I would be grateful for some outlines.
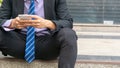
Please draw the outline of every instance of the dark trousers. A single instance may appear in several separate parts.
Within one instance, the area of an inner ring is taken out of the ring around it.
[[[39,36],[38,38],[36,35],[35,44],[35,53],[36,59],[50,60],[59,57],[59,59],[58,68],[74,68],[75,62],[76,62],[77,52],[77,37],[75,33],[72,29],[68,28],[64,28],[59,31],[51,35]],[[5,54],[18,58],[24,58],[25,50],[24,52],[25,48],[25,43],[26,35],[20,33],[15,31],[10,31],[8,32],[4,31],[1,27],[0,29],[0,49],[2,50],[3,54]]]

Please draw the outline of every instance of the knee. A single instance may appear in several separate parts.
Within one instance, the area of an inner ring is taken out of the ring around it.
[[[65,39],[77,39],[77,36],[75,31],[69,28],[62,28],[58,33],[59,38],[60,37],[63,37]]]
[[[1,26],[0,29],[0,44],[2,44],[4,39],[3,39],[5,36],[5,32],[3,28]]]
[[[2,32],[0,28],[0,43],[2,43]]]
[[[57,36],[57,38],[58,42],[62,45],[59,46],[63,47],[70,46],[67,48],[77,50],[77,36],[74,30],[73,30],[69,28],[64,28],[60,30]]]

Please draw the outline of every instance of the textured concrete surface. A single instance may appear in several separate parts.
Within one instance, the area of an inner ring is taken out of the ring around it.
[[[92,64],[86,63],[88,64],[81,63],[83,64],[76,64],[76,67],[74,68],[120,68],[120,65],[108,64]]]
[[[30,64],[29,64],[25,62],[23,61],[25,60],[21,60],[17,59],[18,60],[14,59],[7,58],[5,59],[0,59],[0,68],[58,68],[58,66],[57,61],[46,61],[48,62],[44,61],[37,60]],[[84,63],[76,62],[75,68],[120,68],[120,65],[118,64],[106,64],[96,63],[98,64],[94,63]]]
[[[44,61],[37,60],[29,64],[24,61],[24,60],[19,59],[15,60],[17,59],[6,58],[4,59],[0,59],[0,68],[57,68],[57,61],[46,61],[48,62]]]
[[[118,24],[114,25],[116,24],[112,25],[108,25],[102,24],[84,24],[78,23],[80,24],[77,23],[75,24],[74,25],[74,30],[78,32],[80,31],[81,33],[81,31],[84,32],[91,32],[89,31],[96,32],[120,32],[120,25]]]
[[[58,68],[58,65],[56,60],[54,61],[46,61],[48,62],[44,61],[37,60],[30,64],[29,64],[25,62],[23,61],[25,60],[21,60],[17,59],[18,60],[14,59],[10,58],[12,59],[8,58],[5,58],[7,59],[0,59],[0,68]],[[94,63],[84,63],[76,62],[75,68],[120,68],[120,65],[118,64],[106,64],[96,63],[98,64]]]
[[[78,41],[78,55],[93,55],[108,56],[120,56],[120,41],[119,43],[120,39],[93,39],[83,38],[79,38]]]

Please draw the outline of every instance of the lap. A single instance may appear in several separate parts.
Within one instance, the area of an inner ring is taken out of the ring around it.
[[[37,58],[45,59],[54,58],[58,56],[61,48],[60,49],[61,45],[61,36],[62,38],[64,37],[68,37],[74,35],[72,36],[76,36],[74,31],[68,28],[64,28],[66,29],[62,29],[58,32],[52,35],[46,36],[36,37],[35,43],[35,47],[36,57]],[[7,32],[3,30],[0,30],[0,37],[2,37],[0,40],[0,48],[5,48],[5,53],[6,53],[12,56],[19,58],[24,58],[25,42],[26,36],[23,34],[17,33],[19,32],[11,31]]]
[[[3,30],[0,30],[0,37],[2,37],[0,43],[0,49],[2,49],[2,47],[5,53],[14,57],[20,58],[24,58],[25,51],[23,50],[25,50],[25,46],[26,36],[25,35],[18,32],[12,31],[7,32]],[[35,52],[36,58],[40,58],[45,59],[43,58],[49,59],[50,56],[54,58],[53,56],[57,57],[58,55],[58,51],[59,51],[55,45],[57,44],[53,42],[56,42],[54,41],[55,39],[50,35],[48,36],[43,36],[37,37],[36,35],[35,44]]]
[[[5,53],[12,56],[20,58],[24,58],[22,57],[24,55],[25,43],[25,36],[24,36],[21,34],[17,32],[13,31],[9,31],[7,32],[1,29],[0,32],[1,41],[0,42],[0,49],[2,49],[4,53]],[[21,56],[19,56],[20,54]]]

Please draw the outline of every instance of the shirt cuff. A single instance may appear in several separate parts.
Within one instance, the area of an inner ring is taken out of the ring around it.
[[[5,31],[11,31],[15,29],[10,29],[9,27],[11,23],[12,19],[8,20],[2,25],[2,26]]]

